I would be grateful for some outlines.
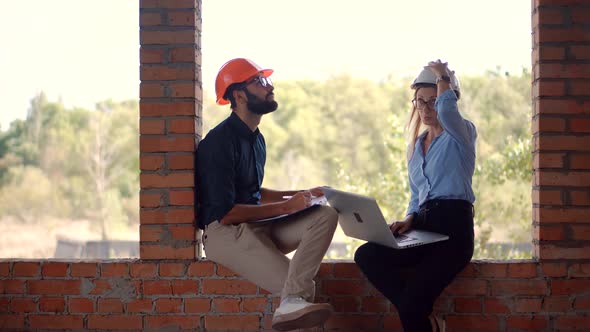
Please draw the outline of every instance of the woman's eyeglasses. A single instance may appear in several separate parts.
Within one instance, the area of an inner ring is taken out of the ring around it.
[[[416,98],[418,99],[413,99],[412,102],[415,107],[422,110],[426,108],[427,105],[430,109],[434,110],[435,108],[436,97],[426,101],[420,98]]]

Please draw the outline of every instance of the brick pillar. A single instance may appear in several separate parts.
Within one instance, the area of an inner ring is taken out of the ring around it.
[[[194,225],[194,152],[196,144],[201,135],[201,120],[202,108],[200,36],[201,30],[201,0],[140,0],[140,169],[140,258],[145,259],[192,259],[196,258],[196,233]]]
[[[533,209],[535,257],[544,261],[551,260],[590,260],[590,51],[590,30],[586,27],[590,19],[590,9],[583,1],[561,0],[533,0],[533,51],[532,55],[533,75],[532,97],[534,102],[532,128],[534,139],[533,166],[534,170],[533,197]]]

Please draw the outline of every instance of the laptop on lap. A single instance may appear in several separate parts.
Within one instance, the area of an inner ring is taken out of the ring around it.
[[[322,188],[330,206],[337,210],[339,215],[339,222],[344,232],[347,236],[379,244],[397,249],[401,249],[447,240],[447,235],[421,230],[411,230],[397,236],[393,235],[375,199],[370,197],[342,191],[331,188]]]

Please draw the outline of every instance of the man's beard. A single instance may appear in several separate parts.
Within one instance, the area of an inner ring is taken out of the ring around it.
[[[261,115],[273,112],[278,108],[278,104],[275,100],[269,101],[265,99],[264,100],[260,98],[246,90],[244,90],[248,99],[247,104],[247,109],[253,113]],[[266,97],[267,97],[273,92],[269,92]]]

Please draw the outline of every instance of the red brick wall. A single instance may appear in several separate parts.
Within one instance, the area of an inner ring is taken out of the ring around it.
[[[589,242],[590,237],[590,31],[587,27],[590,22],[590,8],[587,1],[534,0],[533,25],[533,99],[534,103],[532,129],[534,136],[534,146],[533,219],[536,256],[543,261],[568,260],[590,260]]]
[[[195,260],[195,231],[193,227],[193,148],[201,135],[200,28],[200,0],[141,0],[140,5],[141,55],[141,260],[106,261],[0,260],[0,330],[151,330],[252,331],[267,330],[277,299],[223,267],[205,260]],[[533,214],[535,259],[531,261],[474,261],[445,292],[436,305],[436,310],[447,315],[448,331],[590,331],[590,29],[590,7],[582,0],[534,0],[532,4],[533,30],[533,117],[534,151]],[[332,301],[338,312],[325,326],[325,331],[401,331],[395,309],[368,284],[352,262],[325,262],[321,267],[318,279],[318,299]]]
[[[202,97],[200,64],[201,60],[200,44],[201,26],[200,1],[190,0],[141,0],[140,5],[140,135],[140,210],[140,258],[145,259],[196,259],[196,232],[194,226],[194,151],[201,132]]]
[[[249,331],[270,330],[270,320],[278,299],[223,267],[207,261],[173,260],[126,260],[95,262],[22,261],[0,261],[0,330],[21,329],[135,330],[162,329],[173,330],[190,329]],[[436,310],[446,314],[449,330],[503,331],[508,330],[548,331],[573,329],[588,330],[590,319],[587,314],[590,309],[590,281],[587,276],[590,265],[561,262],[540,264],[533,262],[475,262],[466,269],[437,302]],[[354,331],[369,330],[400,331],[400,325],[394,308],[367,283],[353,262],[326,262],[321,267],[318,279],[318,299],[332,302],[338,313],[325,325],[325,330]]]

